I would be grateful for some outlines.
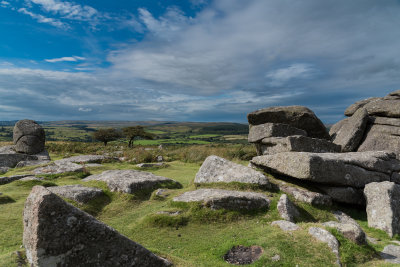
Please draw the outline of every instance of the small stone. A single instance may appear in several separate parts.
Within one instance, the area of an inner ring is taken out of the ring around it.
[[[281,217],[285,220],[292,222],[294,222],[296,218],[300,216],[300,214],[296,207],[290,200],[286,194],[282,194],[278,202],[277,207],[279,213]]]
[[[277,220],[279,221],[274,221],[270,224],[272,225],[276,225],[280,227],[282,231],[295,231],[300,229],[300,227],[294,223],[289,221],[283,220]]]
[[[280,255],[277,254],[275,255],[270,259],[275,262],[280,260]]]
[[[382,259],[384,259],[386,263],[387,262],[395,264],[400,264],[400,246],[394,245],[386,245],[383,250],[380,254]]]
[[[327,243],[330,248],[337,258],[336,265],[341,266],[339,252],[339,243],[337,239],[331,233],[324,229],[316,227],[310,227],[309,230],[309,234],[311,235],[318,240],[324,243]]]

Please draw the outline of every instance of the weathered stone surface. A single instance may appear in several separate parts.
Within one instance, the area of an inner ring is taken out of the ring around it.
[[[297,218],[301,215],[300,214],[296,207],[290,200],[286,194],[282,194],[277,204],[277,208],[280,215],[283,219],[287,221],[294,222],[296,218]]]
[[[282,231],[295,231],[300,229],[300,227],[294,223],[290,221],[284,220],[277,220],[279,221],[274,221],[270,224],[272,225],[276,225],[280,227]]]
[[[25,247],[28,261],[32,266],[136,266],[146,266],[150,267],[157,266],[171,266],[169,262],[155,255],[140,245],[120,234],[115,230],[99,221],[90,215],[78,209],[62,200],[62,199],[43,187],[39,186],[34,186],[26,201],[24,212],[24,224],[23,243]]]
[[[363,192],[363,190],[361,189],[350,187],[344,187],[322,186],[318,186],[318,188],[331,197],[333,201],[335,201],[341,203],[351,204],[358,205],[365,205],[365,200]]]
[[[100,189],[91,187],[87,187],[80,185],[68,185],[64,186],[48,187],[47,189],[51,192],[59,196],[73,200],[79,203],[84,204],[95,198],[100,196],[103,195],[103,191]]]
[[[329,135],[324,125],[311,110],[303,106],[276,106],[262,109],[249,113],[247,117],[249,124],[253,125],[257,125],[267,123],[280,123],[287,124],[299,129],[306,131],[309,137],[324,139],[329,139]]]
[[[309,230],[309,234],[311,235],[318,240],[324,243],[327,243],[330,248],[331,248],[332,252],[336,255],[337,259],[336,264],[340,266],[341,266],[339,252],[339,243],[338,241],[331,233],[324,229],[316,227],[310,227]]]
[[[134,166],[141,168],[147,168],[158,167],[162,167],[166,165],[165,163],[161,162],[157,163],[143,163],[137,164]]]
[[[290,152],[255,157],[250,161],[257,166],[272,172],[289,176],[296,178],[324,184],[351,186],[361,188],[367,184],[372,182],[389,181],[393,171],[397,171],[400,167],[400,161],[396,159],[396,154],[390,152],[380,151],[369,151],[367,152],[329,153]]]
[[[256,143],[257,155],[263,155],[274,154],[284,152],[313,152],[317,153],[340,152],[342,147],[327,140],[322,139],[312,138],[304,136],[294,135],[296,136],[280,137],[274,137],[266,138],[262,139],[260,143]]]
[[[71,162],[72,163],[100,163],[107,158],[103,155],[78,155],[80,156],[76,156],[70,157],[55,161],[57,163]]]
[[[145,190],[152,190],[163,187],[168,187],[172,186],[176,187],[181,185],[174,180],[161,176],[157,176],[152,173],[134,170],[109,170],[101,173],[102,174],[88,176],[82,181],[101,181],[105,182],[111,191],[115,191],[133,194],[138,191]]]
[[[337,125],[338,131],[335,126],[330,132],[332,142],[336,144],[341,146],[343,152],[349,152],[356,151],[363,137],[367,124],[369,117],[367,112],[363,107],[354,113],[355,114],[342,123],[340,129]]]
[[[386,150],[395,152],[400,154],[400,127],[395,125],[383,124],[374,123],[368,126],[363,140],[358,149],[358,151],[381,151]],[[382,119],[378,120],[382,123]],[[400,119],[395,119],[399,120],[400,123]]]
[[[25,177],[30,176],[31,175],[13,175],[15,176],[5,177],[0,177],[0,185],[10,183],[14,181],[19,180]]]
[[[81,165],[75,163],[69,162],[62,162],[58,161],[50,164],[46,166],[37,168],[33,170],[33,173],[37,175],[46,174],[58,174],[70,172],[83,172],[85,168]]]
[[[186,192],[178,197],[173,198],[173,201],[178,202],[202,202],[203,205],[212,209],[244,210],[248,210],[268,208],[270,201],[265,194],[250,192],[234,191],[218,189],[198,189],[198,190]]]
[[[254,125],[250,125],[249,128],[248,142],[253,143],[260,141],[265,138],[270,137],[285,137],[293,135],[298,135],[307,136],[307,132],[289,125],[280,123],[263,123],[265,124]]]
[[[15,151],[28,154],[36,154],[44,150],[45,140],[45,133],[43,128],[33,120],[19,120],[15,125],[13,131],[13,142],[15,145]]]
[[[15,153],[5,154],[0,154],[0,167],[5,167],[12,168],[16,166],[19,162],[24,161],[33,161],[37,160],[37,157],[33,155],[29,155],[20,153],[17,153],[13,152]]]
[[[46,164],[50,162],[51,160],[49,155],[47,151],[45,150],[44,150],[41,152],[32,156],[34,156],[38,159],[34,160],[26,160],[18,162],[16,166],[14,167],[19,167],[32,166]]]
[[[238,164],[232,162],[217,156],[212,155],[206,158],[196,175],[194,183],[210,183],[221,182],[225,183],[234,182],[246,183],[262,185],[262,186],[271,187],[271,185],[267,177],[263,174],[251,168]]]
[[[351,105],[345,110],[344,114],[347,116],[351,116],[359,109],[363,107],[367,104],[374,101],[381,99],[380,97],[373,97],[358,101],[355,103]]]
[[[167,189],[160,188],[162,189],[157,189],[154,194],[157,197],[161,198],[165,198],[167,197],[171,194],[171,190]]]
[[[400,264],[400,246],[394,245],[386,245],[383,250],[380,254],[381,258],[385,260],[385,262],[387,262],[395,264]]]
[[[327,222],[323,223],[324,226],[337,229],[337,231],[347,238],[359,245],[362,245],[367,244],[366,237],[366,236],[363,230],[358,226],[354,224],[350,223],[343,223],[332,221]]]
[[[318,206],[331,206],[332,204],[332,200],[330,196],[315,192],[314,192],[300,188],[281,184],[280,186],[279,184],[279,189],[284,192],[293,196],[296,200]]]
[[[378,100],[367,103],[364,107],[367,111],[369,115],[374,116],[398,118],[400,117],[400,101],[397,99],[378,99]]]
[[[0,167],[0,174],[3,174],[7,172],[10,168],[8,167]]]
[[[41,177],[31,176],[27,176],[21,179],[18,180],[21,181],[34,181],[32,180],[37,181],[41,181],[45,179]]]
[[[400,234],[400,186],[392,182],[384,182],[378,183],[374,182],[366,185],[364,191],[366,199],[367,205],[366,212],[367,210],[368,226],[379,229],[380,229],[388,233],[389,236],[391,237],[396,234]]]

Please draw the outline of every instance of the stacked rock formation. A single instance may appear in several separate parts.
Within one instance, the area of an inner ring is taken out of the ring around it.
[[[2,147],[0,149],[0,167],[5,168],[4,170],[7,171],[7,168],[19,167],[42,164],[50,161],[49,155],[45,149],[45,133],[42,127],[34,121],[30,120],[20,120],[15,124],[13,132],[13,139],[14,145]]]
[[[272,107],[258,110],[248,114],[249,132],[248,141],[255,144],[258,155],[265,155],[283,152],[297,151],[312,152],[340,152],[341,147],[329,141],[329,135],[324,125],[310,109],[302,106],[288,106],[286,107]]]
[[[356,150],[363,137],[364,132],[370,119],[366,109],[362,108],[357,109],[352,117],[340,122],[332,128],[331,133],[333,142],[329,141],[329,136],[325,127],[313,112],[307,108],[298,106],[290,106],[286,107],[274,107],[258,110],[247,115],[250,127],[248,141],[255,144],[259,156],[252,159],[250,164],[260,167],[269,172],[290,178],[296,183],[308,187],[327,195],[334,201],[351,204],[364,205],[365,201],[363,189],[367,183],[399,180],[400,162],[397,158],[395,153],[388,151],[371,151],[349,152]],[[289,193],[299,190],[288,190],[288,185],[280,185],[281,190]],[[325,198],[324,204],[329,204],[329,200]],[[312,198],[308,202],[313,203]]]
[[[348,118],[338,122],[330,129],[330,134],[334,143],[339,144],[345,147],[344,151],[376,151],[389,150],[400,154],[400,90],[397,90],[384,97],[378,98],[379,97],[370,98],[356,102],[347,108],[344,113]]]

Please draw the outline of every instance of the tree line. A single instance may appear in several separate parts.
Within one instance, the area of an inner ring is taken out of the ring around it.
[[[146,132],[143,126],[131,126],[129,127],[125,127],[120,130],[118,130],[114,128],[108,128],[100,129],[94,132],[93,132],[92,136],[95,140],[103,142],[106,147],[108,142],[117,140],[124,137],[128,139],[129,141],[128,147],[132,147],[135,139],[154,139],[155,136],[153,134]]]

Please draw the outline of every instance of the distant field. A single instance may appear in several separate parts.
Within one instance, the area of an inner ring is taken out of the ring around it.
[[[146,131],[151,133],[156,136],[154,140],[135,140],[134,144],[141,145],[179,144],[199,144],[222,143],[243,143],[247,142],[248,127],[246,124],[230,123],[223,123],[177,122],[158,122],[150,121],[146,122],[108,121],[59,121],[55,122],[37,122],[42,125],[46,132],[46,141],[65,141],[88,142],[92,142],[92,133],[98,129],[103,128],[113,128],[120,129],[128,126],[141,125],[145,127]],[[0,122],[0,132],[0,141],[12,141],[12,134],[14,122]],[[122,139],[118,142],[124,142],[128,140]]]

